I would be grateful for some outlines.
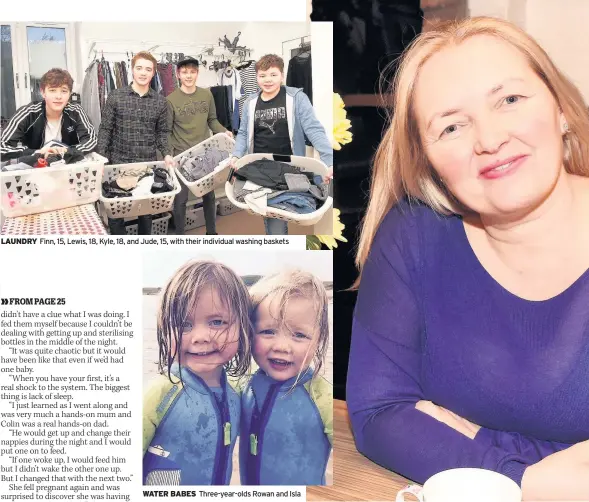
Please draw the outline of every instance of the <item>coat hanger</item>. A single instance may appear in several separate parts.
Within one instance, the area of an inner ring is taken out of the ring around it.
[[[255,64],[255,60],[250,59],[244,61],[237,66],[235,67],[239,70],[244,70],[242,69],[249,68],[254,62]]]
[[[303,36],[303,38],[301,38],[301,42],[299,46],[299,47],[301,50],[298,55],[305,53],[310,52],[311,48],[311,42],[309,41],[305,41]]]

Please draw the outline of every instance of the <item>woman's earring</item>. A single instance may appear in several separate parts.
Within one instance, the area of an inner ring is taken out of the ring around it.
[[[569,131],[569,126],[567,122],[566,121],[563,125],[564,132],[566,135]]]

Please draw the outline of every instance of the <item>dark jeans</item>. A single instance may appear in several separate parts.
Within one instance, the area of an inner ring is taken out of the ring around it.
[[[179,178],[181,190],[176,196],[174,200],[173,218],[176,231],[176,235],[184,235],[185,231],[186,213],[186,209],[189,191]],[[202,196],[203,202],[203,208],[207,234],[216,234],[216,214],[215,195],[214,190]]]
[[[126,235],[126,231],[125,222],[123,218],[108,218],[108,222],[109,230],[111,235]],[[138,235],[151,235],[151,231],[152,215],[138,216]]]

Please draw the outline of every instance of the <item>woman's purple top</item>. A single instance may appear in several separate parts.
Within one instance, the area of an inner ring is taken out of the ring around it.
[[[404,201],[391,209],[379,228],[363,271],[355,312],[347,388],[347,402],[358,450],[374,461],[419,483],[442,470],[461,467],[478,467],[500,472],[520,484],[526,467],[557,451],[589,438],[589,270],[563,293],[544,301],[528,301],[514,295],[497,283],[480,264],[467,239],[461,218],[455,216],[443,217],[425,206]],[[418,400],[429,400],[483,427],[473,440],[414,408]]]

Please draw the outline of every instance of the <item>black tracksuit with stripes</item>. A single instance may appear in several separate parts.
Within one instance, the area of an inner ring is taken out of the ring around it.
[[[0,160],[7,160],[32,154],[44,145],[46,122],[45,101],[36,101],[19,108],[3,130],[0,145]],[[74,147],[84,154],[92,152],[95,148],[97,143],[97,134],[88,117],[81,105],[69,103],[64,107],[61,131],[62,143]]]

